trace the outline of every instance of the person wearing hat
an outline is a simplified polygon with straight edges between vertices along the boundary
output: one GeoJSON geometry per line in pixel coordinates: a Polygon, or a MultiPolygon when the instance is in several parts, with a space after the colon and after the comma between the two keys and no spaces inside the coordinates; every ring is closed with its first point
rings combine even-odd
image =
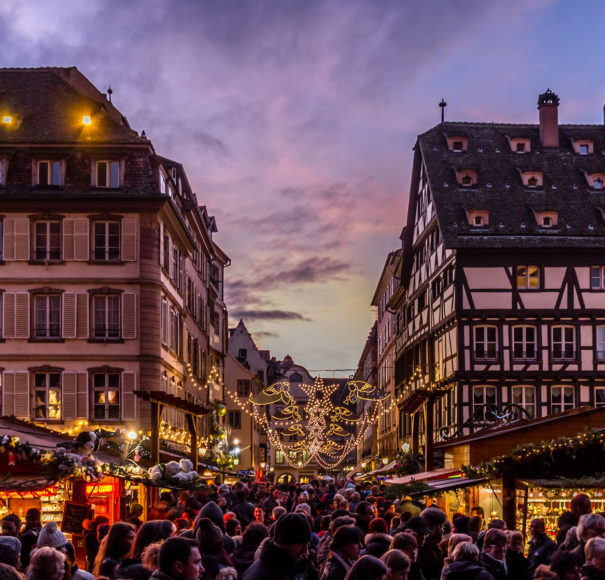
{"type": "Polygon", "coordinates": [[[213,521],[208,518],[202,518],[197,522],[196,537],[199,551],[203,559],[205,571],[201,577],[202,580],[215,578],[221,568],[232,566],[231,561],[224,548],[224,535],[221,529],[213,521]]]}
{"type": "Polygon", "coordinates": [[[7,564],[15,568],[19,568],[19,560],[21,549],[21,543],[19,539],[13,536],[0,536],[0,563],[7,564]]]}
{"type": "Polygon", "coordinates": [[[424,509],[420,514],[420,516],[426,524],[428,531],[423,545],[419,547],[419,563],[424,575],[428,580],[439,579],[444,565],[444,555],[439,545],[443,538],[443,527],[446,520],[446,516],[444,512],[436,507],[431,506],[424,509]]]}
{"type": "Polygon", "coordinates": [[[311,564],[309,560],[305,558],[312,535],[311,527],[306,517],[299,513],[287,513],[277,520],[274,527],[275,531],[274,539],[266,540],[262,548],[259,559],[250,566],[243,576],[243,580],[302,580],[316,577],[317,572],[310,568],[311,564]]]}
{"type": "Polygon", "coordinates": [[[360,555],[362,547],[362,531],[355,525],[346,525],[338,528],[335,532],[332,539],[330,547],[330,555],[324,566],[321,575],[321,580],[343,580],[353,565],[360,555]]]}

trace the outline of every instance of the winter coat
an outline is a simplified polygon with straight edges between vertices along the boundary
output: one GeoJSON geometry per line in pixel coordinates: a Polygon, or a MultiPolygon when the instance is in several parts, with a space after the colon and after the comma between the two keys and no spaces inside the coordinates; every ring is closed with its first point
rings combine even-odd
{"type": "Polygon", "coordinates": [[[582,576],[582,580],[605,580],[605,572],[597,570],[593,565],[586,565],[582,567],[581,572],[582,576]]]}
{"type": "Polygon", "coordinates": [[[444,576],[444,580],[494,580],[494,578],[485,568],[475,561],[469,561],[460,560],[452,562],[445,572],[444,576]]]}
{"type": "Polygon", "coordinates": [[[529,560],[522,554],[512,550],[507,550],[506,555],[506,566],[509,579],[522,579],[528,577],[529,560]]]}
{"type": "Polygon", "coordinates": [[[242,530],[244,530],[248,525],[250,523],[255,520],[254,515],[254,505],[245,499],[244,501],[235,503],[232,509],[233,513],[235,513],[238,520],[241,524],[242,530]]]}
{"type": "Polygon", "coordinates": [[[506,568],[504,562],[501,561],[494,558],[486,553],[484,552],[480,554],[479,561],[482,566],[493,576],[494,580],[507,580],[508,576],[506,568]]]}
{"type": "Polygon", "coordinates": [[[354,563],[338,552],[334,551],[330,555],[323,568],[320,578],[320,580],[343,580],[354,563]]]}
{"type": "Polygon", "coordinates": [[[365,536],[365,550],[363,550],[362,555],[371,555],[379,558],[388,551],[392,540],[392,536],[382,533],[370,533],[365,536]]]}
{"type": "Polygon", "coordinates": [[[242,576],[242,580],[316,580],[317,574],[307,567],[308,562],[303,559],[296,561],[286,552],[278,546],[271,539],[264,543],[259,559],[252,564],[242,576]]]}
{"type": "Polygon", "coordinates": [[[429,580],[436,580],[440,579],[444,559],[443,554],[437,543],[431,538],[427,538],[423,546],[418,551],[418,562],[426,579],[429,580]]]}
{"type": "Polygon", "coordinates": [[[548,564],[557,548],[555,542],[545,535],[540,540],[532,539],[529,543],[528,559],[530,563],[529,573],[531,578],[537,567],[541,564],[548,564]]]}

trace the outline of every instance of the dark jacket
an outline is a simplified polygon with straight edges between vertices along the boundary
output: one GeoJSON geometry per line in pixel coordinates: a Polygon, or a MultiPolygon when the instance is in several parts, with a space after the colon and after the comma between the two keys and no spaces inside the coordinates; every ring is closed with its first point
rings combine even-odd
{"type": "Polygon", "coordinates": [[[338,553],[331,552],[330,556],[326,562],[320,577],[321,580],[343,580],[354,563],[338,553]]]}
{"type": "Polygon", "coordinates": [[[537,567],[541,564],[548,564],[554,552],[556,551],[557,547],[554,541],[550,539],[547,535],[545,535],[537,541],[534,537],[529,543],[528,559],[530,563],[529,573],[531,578],[537,567]]]}
{"type": "Polygon", "coordinates": [[[439,580],[441,576],[444,560],[443,554],[437,543],[433,539],[429,537],[418,551],[418,562],[426,579],[429,580],[439,580]]]}
{"type": "Polygon", "coordinates": [[[582,567],[581,572],[582,576],[582,580],[605,580],[605,572],[597,570],[594,566],[590,565],[586,565],[582,567]]]}
{"type": "Polygon", "coordinates": [[[233,506],[232,510],[236,515],[238,520],[241,524],[242,530],[246,528],[248,524],[254,521],[254,505],[245,499],[243,502],[238,502],[233,506]]]}
{"type": "Polygon", "coordinates": [[[266,540],[261,551],[260,558],[249,567],[242,577],[242,580],[315,580],[318,574],[313,574],[305,565],[304,561],[296,561],[286,552],[279,547],[271,540],[266,540]]]}
{"type": "Polygon", "coordinates": [[[528,578],[529,560],[522,554],[512,550],[507,550],[506,555],[506,565],[509,579],[521,579],[528,578]]]}
{"type": "Polygon", "coordinates": [[[480,554],[479,561],[482,566],[488,571],[495,580],[507,580],[508,576],[507,571],[503,562],[492,557],[488,554],[484,552],[480,554]]]}
{"type": "Polygon", "coordinates": [[[494,577],[477,562],[473,561],[467,561],[459,560],[451,563],[444,573],[443,580],[494,580],[494,577]]]}

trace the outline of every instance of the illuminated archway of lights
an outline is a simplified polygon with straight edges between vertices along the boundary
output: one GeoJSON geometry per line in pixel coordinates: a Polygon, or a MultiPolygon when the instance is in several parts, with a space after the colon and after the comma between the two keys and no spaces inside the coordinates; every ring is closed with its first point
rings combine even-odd
{"type": "Polygon", "coordinates": [[[376,422],[381,410],[389,395],[380,391],[374,386],[362,381],[348,381],[345,386],[345,394],[341,401],[334,401],[334,393],[339,389],[339,385],[324,385],[322,379],[316,379],[314,385],[296,384],[306,396],[299,401],[292,395],[290,383],[286,381],[273,384],[247,400],[252,404],[252,416],[264,429],[271,444],[283,453],[284,459],[292,468],[299,468],[316,461],[323,469],[332,469],[338,466],[361,439],[368,427],[376,422]],[[366,401],[373,404],[359,416],[349,407],[355,407],[358,401],[366,401]],[[356,433],[352,433],[345,428],[345,425],[357,424],[356,433]],[[297,459],[290,458],[290,452],[296,452],[297,459]],[[292,437],[293,441],[283,441],[292,437]],[[302,461],[298,458],[302,453],[302,461]]]}

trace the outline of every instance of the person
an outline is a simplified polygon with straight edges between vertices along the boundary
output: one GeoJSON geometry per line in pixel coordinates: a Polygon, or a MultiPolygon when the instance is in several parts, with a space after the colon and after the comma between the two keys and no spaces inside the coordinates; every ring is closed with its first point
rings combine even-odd
{"type": "Polygon", "coordinates": [[[247,490],[241,489],[236,492],[236,502],[233,506],[232,510],[236,515],[237,518],[241,523],[244,529],[255,519],[254,512],[254,505],[248,501],[247,490]]]}
{"type": "Polygon", "coordinates": [[[355,511],[356,525],[361,529],[364,538],[369,532],[370,534],[369,524],[372,519],[374,519],[374,510],[371,503],[367,501],[360,501],[356,506],[355,511]]]}
{"type": "Polygon", "coordinates": [[[240,576],[252,565],[256,551],[261,543],[268,535],[267,528],[261,523],[253,523],[248,526],[243,534],[241,543],[236,548],[231,559],[234,566],[240,576]]]}
{"type": "Polygon", "coordinates": [[[231,561],[226,552],[224,546],[224,535],[220,528],[216,525],[208,518],[201,518],[197,523],[196,537],[198,548],[203,558],[205,571],[202,576],[202,580],[212,580],[222,568],[231,566],[231,561]]]}
{"type": "Polygon", "coordinates": [[[86,567],[89,572],[93,570],[94,561],[99,549],[100,541],[98,538],[98,528],[102,525],[107,525],[109,521],[107,517],[98,514],[92,521],[86,519],[83,524],[84,532],[84,542],[86,553],[86,567]]]}
{"type": "Polygon", "coordinates": [[[571,552],[576,558],[580,565],[584,565],[585,561],[585,546],[590,539],[594,537],[603,537],[605,534],[605,519],[598,514],[592,513],[583,515],[580,517],[577,528],[577,535],[579,542],[578,546],[571,551],[571,552]]]}
{"type": "Polygon", "coordinates": [[[484,537],[483,548],[479,561],[489,573],[493,576],[494,580],[507,580],[508,575],[505,562],[507,546],[507,537],[504,531],[496,528],[489,529],[484,537]]]}
{"type": "Polygon", "coordinates": [[[369,554],[379,558],[388,551],[392,538],[388,533],[388,526],[386,521],[382,518],[374,518],[369,525],[370,533],[366,535],[364,540],[366,548],[363,552],[363,555],[369,554]]]}
{"type": "Polygon", "coordinates": [[[0,563],[0,580],[24,580],[24,576],[18,572],[15,568],[7,564],[0,563]]]}
{"type": "Polygon", "coordinates": [[[263,508],[259,505],[258,505],[254,507],[254,522],[264,525],[265,525],[265,512],[263,508]]]}
{"type": "Polygon", "coordinates": [[[531,576],[540,564],[548,564],[557,547],[554,541],[550,539],[546,533],[544,520],[537,518],[531,521],[530,526],[530,531],[532,538],[529,543],[529,549],[528,553],[529,567],[528,572],[531,576]]]}
{"type": "MultiPolygon", "coordinates": [[[[462,533],[452,533],[447,540],[447,553],[444,559],[444,566],[442,570],[441,577],[443,577],[444,572],[447,568],[453,561],[452,557],[453,551],[458,543],[472,541],[472,539],[470,535],[462,533]]],[[[445,538],[442,543],[442,544],[446,542],[445,538]]]]}
{"type": "Polygon", "coordinates": [[[552,559],[550,565],[550,570],[555,576],[556,580],[580,580],[581,576],[579,567],[577,561],[569,552],[563,551],[556,551],[552,559]]]}
{"type": "Polygon", "coordinates": [[[19,532],[21,527],[21,520],[17,515],[13,513],[9,513],[2,518],[1,524],[1,528],[2,532],[1,535],[5,536],[9,536],[18,537],[19,532]]]}
{"type": "Polygon", "coordinates": [[[16,569],[19,568],[20,557],[20,553],[22,549],[21,543],[19,539],[13,536],[0,536],[0,563],[8,564],[16,569]]]}
{"type": "Polygon", "coordinates": [[[158,568],[151,575],[150,580],[198,580],[204,571],[201,555],[198,548],[193,540],[180,537],[172,537],[163,542],[158,555],[158,568]]]}
{"type": "Polygon", "coordinates": [[[102,541],[99,550],[94,562],[93,571],[94,575],[99,577],[101,565],[105,559],[114,560],[118,562],[127,556],[131,551],[135,537],[135,530],[133,525],[125,522],[116,522],[111,527],[108,534],[102,541]]]}
{"type": "Polygon", "coordinates": [[[569,511],[563,512],[558,519],[557,524],[559,530],[557,534],[556,541],[558,545],[562,544],[565,540],[567,531],[572,527],[577,526],[579,519],[582,515],[589,514],[592,512],[592,506],[590,497],[584,493],[579,493],[572,498],[569,511]]]}
{"type": "Polygon", "coordinates": [[[37,542],[38,536],[41,530],[41,513],[39,509],[35,508],[31,508],[27,510],[25,518],[25,525],[19,536],[21,543],[21,565],[24,570],[29,564],[31,551],[37,542]]]}
{"type": "Polygon", "coordinates": [[[444,571],[443,580],[494,580],[493,576],[478,562],[479,556],[479,548],[471,542],[462,542],[456,545],[452,554],[452,561],[448,568],[444,571]]]}
{"type": "Polygon", "coordinates": [[[134,503],[131,508],[130,512],[126,519],[127,522],[133,524],[136,530],[140,528],[143,522],[140,518],[142,516],[144,509],[142,505],[137,503],[134,503]]]}
{"type": "Polygon", "coordinates": [[[359,527],[352,525],[346,525],[338,528],[335,532],[332,539],[330,547],[330,555],[323,568],[321,575],[321,580],[343,580],[346,575],[360,555],[362,547],[362,536],[359,527]]]}
{"type": "Polygon", "coordinates": [[[152,571],[156,570],[158,567],[158,560],[159,552],[164,541],[165,540],[161,540],[156,542],[152,543],[145,547],[141,555],[141,563],[147,568],[152,571]]]}
{"type": "Polygon", "coordinates": [[[136,560],[140,560],[143,551],[148,545],[168,538],[174,535],[176,528],[172,522],[168,520],[151,520],[142,524],[136,533],[134,540],[130,557],[136,560]]]}
{"type": "Polygon", "coordinates": [[[507,572],[509,578],[526,578],[528,575],[529,561],[523,554],[523,536],[520,531],[506,531],[507,537],[507,547],[505,560],[507,572]]]}
{"type": "Polygon", "coordinates": [[[283,580],[296,578],[297,580],[310,579],[315,576],[309,568],[308,563],[304,557],[307,552],[309,543],[312,535],[311,528],[306,517],[302,514],[286,513],[276,522],[274,538],[266,540],[262,548],[259,559],[250,566],[243,576],[243,580],[283,580]]]}
{"type": "Polygon", "coordinates": [[[366,555],[359,558],[353,565],[345,577],[345,580],[384,580],[387,573],[387,566],[381,560],[370,555],[366,555]]]}
{"type": "Polygon", "coordinates": [[[400,550],[392,549],[382,555],[381,560],[387,567],[386,580],[407,580],[411,562],[405,553],[400,550]]]}
{"type": "Polygon", "coordinates": [[[62,580],[65,573],[65,555],[54,548],[45,546],[36,550],[32,555],[30,561],[30,565],[27,574],[28,580],[62,580]]]}
{"type": "Polygon", "coordinates": [[[600,537],[594,537],[587,541],[585,548],[585,555],[586,563],[582,569],[582,580],[601,580],[605,579],[605,539],[600,537]]]}
{"type": "Polygon", "coordinates": [[[418,551],[416,537],[412,534],[403,532],[399,532],[393,536],[393,539],[390,546],[390,549],[397,549],[402,551],[407,556],[411,563],[408,575],[408,580],[425,580],[421,569],[417,561],[418,551]]]}
{"type": "Polygon", "coordinates": [[[418,561],[425,577],[429,580],[435,580],[440,578],[444,561],[444,557],[439,545],[443,537],[443,526],[446,520],[446,516],[444,512],[436,507],[431,506],[426,508],[420,513],[420,517],[425,523],[428,531],[423,544],[419,544],[419,554],[418,561]]]}

